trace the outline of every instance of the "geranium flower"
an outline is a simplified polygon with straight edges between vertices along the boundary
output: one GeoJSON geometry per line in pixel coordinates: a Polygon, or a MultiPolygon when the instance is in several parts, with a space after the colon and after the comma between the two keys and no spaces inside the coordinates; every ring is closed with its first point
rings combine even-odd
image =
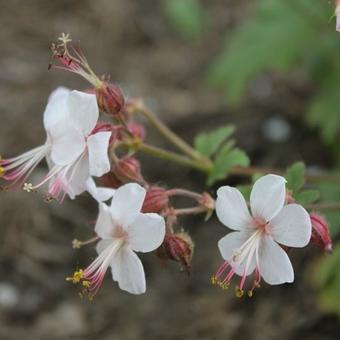
{"type": "Polygon", "coordinates": [[[246,278],[255,271],[255,279],[252,287],[247,294],[251,296],[255,287],[259,285],[261,278],[269,284],[275,285],[294,281],[294,272],[290,261],[286,252],[279,244],[290,247],[304,247],[309,243],[311,236],[311,223],[308,213],[301,205],[295,204],[284,205],[286,196],[285,181],[283,177],[275,175],[266,175],[256,181],[251,193],[250,200],[251,216],[248,210],[246,201],[238,189],[227,186],[219,188],[217,192],[216,209],[217,216],[223,224],[236,231],[228,234],[217,243],[220,251],[225,261],[212,279],[213,283],[217,283],[223,288],[228,288],[230,282],[235,274],[241,276],[240,284],[236,288],[236,295],[242,297],[246,278]]]}
{"type": "Polygon", "coordinates": [[[142,263],[135,252],[150,252],[156,249],[162,244],[165,234],[165,223],[163,217],[154,213],[148,213],[144,214],[140,212],[143,204],[146,193],[145,189],[138,184],[134,183],[129,183],[118,188],[113,196],[110,208],[105,203],[99,203],[100,210],[97,222],[95,228],[96,233],[101,239],[98,243],[96,248],[99,256],[84,270],[76,271],[72,277],[67,279],[75,283],[81,282],[83,288],[82,292],[88,294],[90,298],[96,294],[101,285],[108,267],[111,267],[113,280],[118,282],[120,288],[133,294],[141,294],[145,292],[146,288],[145,276],[142,263]]]}
{"type": "Polygon", "coordinates": [[[72,198],[86,190],[86,181],[91,176],[101,176],[110,170],[110,165],[108,154],[108,148],[111,132],[100,132],[91,134],[98,120],[99,112],[95,95],[88,94],[77,91],[71,91],[65,88],[58,88],[51,95],[44,113],[44,125],[47,136],[46,143],[15,158],[5,159],[0,161],[4,179],[12,182],[14,186],[22,185],[42,159],[46,158],[50,169],[47,175],[36,186],[26,182],[23,188],[27,191],[32,191],[49,182],[49,194],[53,197],[57,197],[62,193],[67,194],[72,198]]]}
{"type": "Polygon", "coordinates": [[[87,180],[86,184],[86,188],[88,193],[98,202],[104,202],[112,198],[116,190],[111,188],[102,187],[98,187],[92,177],[91,177],[87,180]]]}

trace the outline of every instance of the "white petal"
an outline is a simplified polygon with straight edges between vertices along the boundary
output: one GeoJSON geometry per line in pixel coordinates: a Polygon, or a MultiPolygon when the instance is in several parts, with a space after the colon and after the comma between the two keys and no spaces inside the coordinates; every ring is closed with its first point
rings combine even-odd
{"type": "Polygon", "coordinates": [[[111,208],[111,212],[114,219],[120,223],[123,228],[127,228],[136,218],[140,211],[142,207],[146,193],[145,189],[137,183],[129,183],[122,186],[116,190],[115,194],[112,199],[111,208]]]}
{"type": "Polygon", "coordinates": [[[84,137],[71,125],[66,125],[63,123],[59,123],[50,128],[50,135],[52,147],[51,148],[51,158],[53,162],[59,165],[66,165],[71,163],[76,160],[79,156],[85,149],[86,146],[84,137]]]}
{"type": "Polygon", "coordinates": [[[294,282],[294,273],[292,265],[286,252],[269,236],[264,236],[260,245],[258,252],[259,271],[264,280],[269,284],[273,285],[280,284],[287,282],[294,282]]]}
{"type": "Polygon", "coordinates": [[[115,189],[108,188],[102,187],[97,187],[95,182],[91,176],[87,181],[86,184],[87,190],[93,198],[99,202],[103,202],[108,200],[112,198],[115,192],[115,189]]]}
{"type": "Polygon", "coordinates": [[[67,99],[67,105],[69,112],[70,118],[75,126],[85,135],[83,136],[88,136],[94,128],[98,120],[99,115],[99,111],[95,94],[89,94],[82,92],[74,90],[69,95],[67,99]]]}
{"type": "Polygon", "coordinates": [[[291,247],[302,247],[306,246],[309,242],[311,237],[311,221],[309,215],[305,209],[301,205],[295,204],[290,204],[285,206],[284,206],[277,216],[276,216],[271,220],[270,224],[272,236],[274,240],[284,245],[291,247]]]}
{"type": "MultiPolygon", "coordinates": [[[[251,232],[246,232],[240,231],[242,232],[231,232],[221,239],[220,239],[218,243],[218,247],[222,256],[233,268],[237,274],[241,276],[244,274],[245,269],[248,258],[246,257],[243,262],[234,261],[235,255],[240,247],[247,241],[252,234],[251,232]]],[[[250,263],[248,267],[246,275],[250,275],[254,271],[256,262],[255,254],[253,252],[250,263]]]]}
{"type": "Polygon", "coordinates": [[[109,140],[112,132],[99,132],[95,134],[88,137],[87,141],[89,156],[89,160],[90,172],[91,176],[95,176],[99,177],[110,171],[110,161],[108,155],[109,140]]]}
{"type": "Polygon", "coordinates": [[[130,248],[125,246],[125,247],[120,248],[112,260],[111,265],[113,280],[117,281],[120,288],[133,294],[140,294],[145,293],[146,289],[145,275],[142,263],[138,257],[130,248]]]}
{"type": "Polygon", "coordinates": [[[111,217],[111,214],[109,208],[106,204],[100,202],[99,207],[99,214],[96,223],[95,227],[95,231],[100,238],[105,239],[111,239],[115,229],[115,226],[111,217]]]}
{"type": "Polygon", "coordinates": [[[218,189],[217,193],[216,208],[216,213],[220,221],[225,225],[230,228],[234,230],[242,230],[251,228],[252,224],[252,218],[249,213],[246,202],[244,198],[238,189],[229,186],[225,186],[218,189]]]}
{"type": "Polygon", "coordinates": [[[56,124],[63,120],[67,120],[68,116],[68,109],[66,103],[67,98],[70,90],[64,87],[59,87],[53,91],[49,97],[47,105],[44,112],[44,117],[43,119],[45,130],[49,130],[51,128],[56,124]]]}
{"type": "Polygon", "coordinates": [[[84,192],[87,188],[87,181],[90,176],[89,171],[89,162],[88,155],[85,153],[80,156],[80,157],[74,164],[69,171],[65,185],[66,187],[66,191],[70,193],[71,196],[75,196],[79,195],[84,192]]]}
{"type": "Polygon", "coordinates": [[[144,214],[140,213],[130,226],[127,228],[128,234],[128,241],[133,250],[143,252],[149,252],[154,250],[158,248],[162,243],[164,239],[165,235],[165,223],[164,218],[159,215],[154,213],[150,213],[144,214]]]}
{"type": "Polygon", "coordinates": [[[276,175],[269,174],[258,179],[255,183],[252,190],[250,198],[250,204],[252,213],[255,218],[260,218],[266,221],[270,221],[282,208],[284,204],[285,200],[286,191],[285,186],[286,181],[283,177],[276,175]]]}
{"type": "Polygon", "coordinates": [[[96,250],[98,254],[102,253],[105,249],[113,244],[113,242],[116,242],[116,240],[112,239],[103,239],[99,241],[96,246],[96,250]]]}

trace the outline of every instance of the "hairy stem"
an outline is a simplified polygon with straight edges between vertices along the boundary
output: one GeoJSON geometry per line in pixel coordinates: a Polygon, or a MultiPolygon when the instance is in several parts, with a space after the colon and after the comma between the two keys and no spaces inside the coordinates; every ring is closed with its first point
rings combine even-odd
{"type": "Polygon", "coordinates": [[[167,191],[167,194],[169,197],[174,196],[182,196],[190,198],[197,200],[200,200],[202,197],[202,195],[198,193],[194,192],[184,189],[179,188],[175,188],[167,191]]]}
{"type": "Polygon", "coordinates": [[[163,136],[185,154],[193,159],[198,160],[205,160],[207,163],[209,160],[204,158],[204,157],[191,146],[170,129],[162,121],[162,120],[147,107],[143,104],[138,107],[137,111],[144,115],[149,121],[154,126],[158,129],[163,136]]]}
{"type": "Polygon", "coordinates": [[[336,211],[340,211],[340,203],[336,203],[331,202],[333,203],[325,203],[311,204],[305,205],[305,208],[312,210],[325,210],[336,211]]]}

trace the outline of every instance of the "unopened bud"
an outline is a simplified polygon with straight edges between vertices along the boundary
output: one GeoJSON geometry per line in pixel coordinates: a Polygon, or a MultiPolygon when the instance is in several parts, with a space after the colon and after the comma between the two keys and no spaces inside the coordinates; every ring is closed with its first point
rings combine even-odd
{"type": "Polygon", "coordinates": [[[100,180],[101,183],[104,187],[113,188],[115,189],[121,187],[119,186],[123,185],[122,181],[120,181],[114,173],[110,172],[101,177],[100,180]]]}
{"type": "Polygon", "coordinates": [[[111,134],[109,142],[110,145],[118,139],[117,129],[116,128],[113,124],[102,122],[97,122],[97,123],[91,134],[94,134],[100,132],[111,132],[111,134]]]}
{"type": "Polygon", "coordinates": [[[190,274],[191,270],[191,262],[194,248],[194,244],[191,238],[188,233],[184,232],[169,234],[166,235],[162,246],[158,250],[158,256],[164,260],[169,259],[178,262],[181,266],[182,270],[183,270],[190,274]]]}
{"type": "Polygon", "coordinates": [[[101,111],[116,116],[120,114],[124,106],[125,100],[123,94],[121,90],[117,85],[104,81],[101,86],[96,88],[95,90],[97,98],[98,105],[101,111]]]}
{"type": "Polygon", "coordinates": [[[140,163],[136,158],[132,157],[127,157],[119,160],[117,164],[115,166],[113,170],[114,173],[118,179],[124,183],[131,182],[131,181],[136,182],[143,183],[144,181],[143,177],[141,173],[141,167],[140,163]]]}
{"type": "Polygon", "coordinates": [[[130,133],[132,134],[134,138],[142,140],[146,139],[145,138],[145,131],[144,126],[138,123],[134,122],[129,122],[127,125],[130,133]]]}
{"type": "Polygon", "coordinates": [[[313,243],[318,246],[324,249],[325,251],[330,252],[332,251],[332,242],[330,234],[329,226],[327,220],[322,216],[316,213],[311,213],[310,216],[311,221],[312,225],[312,230],[311,243],[313,243]]]}
{"type": "Polygon", "coordinates": [[[169,198],[167,194],[167,190],[164,188],[157,186],[151,186],[148,190],[143,204],[142,211],[142,212],[147,213],[159,213],[161,212],[168,207],[169,203],[169,198]]]}

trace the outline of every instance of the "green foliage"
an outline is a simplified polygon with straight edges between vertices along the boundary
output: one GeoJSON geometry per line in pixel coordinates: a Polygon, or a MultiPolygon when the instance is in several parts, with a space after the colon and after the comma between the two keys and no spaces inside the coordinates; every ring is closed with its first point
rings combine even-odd
{"type": "MultiPolygon", "coordinates": [[[[330,182],[323,182],[325,183],[320,183],[319,186],[320,191],[322,200],[326,202],[340,202],[340,188],[339,184],[334,185],[334,183],[330,182]]],[[[334,237],[340,234],[340,216],[339,211],[334,211],[330,210],[328,211],[324,211],[324,214],[328,220],[330,225],[330,230],[333,237],[334,237]]]]}
{"type": "Polygon", "coordinates": [[[196,149],[203,155],[207,157],[211,156],[216,152],[223,142],[233,134],[235,130],[234,126],[228,125],[229,126],[222,127],[212,132],[208,133],[202,133],[195,138],[194,144],[196,149]]]}
{"type": "Polygon", "coordinates": [[[303,0],[291,0],[287,1],[277,0],[257,0],[249,17],[245,19],[243,24],[239,25],[231,35],[229,34],[224,48],[218,58],[213,62],[210,72],[210,79],[212,83],[225,89],[227,99],[235,103],[239,102],[247,88],[249,81],[260,73],[269,70],[287,71],[297,69],[305,71],[307,76],[318,86],[318,90],[308,106],[306,113],[306,118],[309,124],[320,129],[322,137],[326,143],[333,143],[340,134],[340,97],[338,93],[338,85],[340,81],[339,51],[340,43],[340,35],[335,33],[335,22],[327,23],[335,7],[324,1],[317,1],[303,0]]]}
{"type": "Polygon", "coordinates": [[[339,66],[337,72],[335,72],[322,79],[320,94],[314,98],[312,100],[307,111],[307,120],[311,126],[318,127],[320,128],[323,139],[328,143],[333,142],[339,134],[340,128],[340,102],[339,89],[338,89],[340,82],[340,70],[339,66]]]}
{"type": "Polygon", "coordinates": [[[218,180],[221,180],[227,177],[233,167],[238,166],[247,166],[251,163],[246,153],[238,148],[230,148],[229,145],[225,145],[217,154],[214,160],[214,166],[213,170],[209,173],[207,184],[211,185],[218,180]]]}
{"type": "Polygon", "coordinates": [[[336,312],[340,315],[340,272],[339,268],[340,262],[340,245],[335,247],[332,255],[322,260],[317,269],[317,275],[315,275],[315,278],[317,285],[321,291],[320,294],[320,301],[323,306],[332,311],[336,312]]]}
{"type": "Polygon", "coordinates": [[[209,172],[207,183],[211,185],[218,180],[225,179],[228,175],[233,167],[238,166],[248,166],[250,162],[248,157],[244,151],[234,146],[235,142],[230,138],[235,131],[234,126],[228,125],[207,133],[200,133],[195,139],[194,144],[196,149],[203,155],[207,157],[212,158],[214,166],[210,173],[209,172]]]}
{"type": "Polygon", "coordinates": [[[291,1],[271,0],[261,0],[256,3],[255,13],[240,26],[239,26],[231,37],[227,42],[226,46],[222,53],[213,65],[211,72],[211,79],[213,83],[224,86],[227,90],[227,95],[228,99],[238,103],[246,88],[248,81],[257,74],[263,70],[274,69],[287,70],[297,63],[300,58],[302,52],[315,41],[315,32],[308,21],[303,18],[289,3],[291,1]]]}
{"type": "Polygon", "coordinates": [[[164,10],[167,17],[170,22],[177,31],[185,38],[189,39],[198,37],[204,31],[206,23],[206,16],[201,4],[199,0],[164,0],[164,10]]]}
{"type": "Polygon", "coordinates": [[[286,175],[287,185],[288,189],[292,190],[293,192],[297,192],[304,186],[305,182],[305,174],[306,168],[304,163],[302,162],[297,162],[287,169],[286,175]]]}
{"type": "Polygon", "coordinates": [[[305,174],[306,170],[305,164],[302,162],[296,162],[291,166],[287,169],[285,177],[287,181],[287,187],[291,192],[296,202],[303,205],[312,203],[319,199],[321,193],[317,190],[304,190],[303,188],[306,182],[305,174]]]}

